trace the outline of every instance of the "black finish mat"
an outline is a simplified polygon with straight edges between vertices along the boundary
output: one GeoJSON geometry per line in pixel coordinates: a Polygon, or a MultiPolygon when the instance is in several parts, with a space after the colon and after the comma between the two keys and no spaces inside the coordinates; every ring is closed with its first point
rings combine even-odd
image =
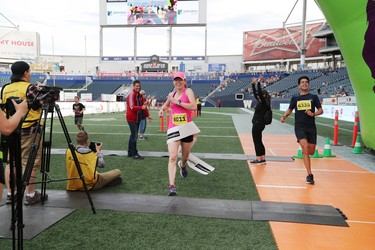
{"type": "Polygon", "coordinates": [[[253,220],[264,220],[275,221],[290,222],[311,224],[315,224],[336,226],[340,226],[349,227],[345,219],[347,218],[341,213],[341,211],[331,206],[325,205],[298,204],[296,203],[274,202],[261,202],[253,201],[252,204],[253,220]]]}
{"type": "MultiPolygon", "coordinates": [[[[23,206],[23,221],[25,226],[23,229],[23,239],[27,240],[31,239],[71,213],[77,209],[64,208],[48,207],[44,205],[43,206],[38,204],[39,205],[27,206],[23,206]]],[[[0,238],[7,238],[12,239],[11,222],[11,207],[9,205],[0,207],[0,238]]],[[[17,227],[16,229],[16,236],[17,234],[17,227]]]]}
{"type": "Polygon", "coordinates": [[[191,198],[175,197],[165,212],[166,214],[181,215],[186,215],[203,217],[220,218],[234,219],[243,220],[252,220],[251,205],[251,201],[227,200],[202,199],[200,198],[191,198]]]}
{"type": "MultiPolygon", "coordinates": [[[[185,215],[205,217],[247,220],[278,221],[339,226],[348,226],[343,215],[336,208],[326,205],[321,205],[275,202],[251,201],[193,198],[176,196],[175,197],[148,195],[122,194],[113,193],[90,192],[94,205],[96,209],[104,209],[120,211],[135,212],[157,213],[175,215],[185,215]]],[[[50,194],[49,199],[45,206],[63,207],[70,208],[91,208],[85,192],[76,192],[56,191],[50,194]]]]}
{"type": "MultiPolygon", "coordinates": [[[[176,196],[172,197],[166,196],[125,194],[98,192],[89,192],[96,210],[99,214],[101,209],[130,212],[156,213],[170,215],[181,215],[216,218],[243,220],[274,221],[349,227],[342,212],[332,206],[277,202],[208,199],[200,198],[191,198],[176,196]]],[[[68,215],[78,208],[90,208],[90,204],[87,196],[85,192],[69,192],[62,190],[48,190],[49,198],[43,205],[39,204],[31,206],[24,206],[24,239],[31,239],[43,231],[68,215]]],[[[5,205],[0,208],[0,237],[11,238],[12,234],[10,228],[11,208],[5,205]]]]}

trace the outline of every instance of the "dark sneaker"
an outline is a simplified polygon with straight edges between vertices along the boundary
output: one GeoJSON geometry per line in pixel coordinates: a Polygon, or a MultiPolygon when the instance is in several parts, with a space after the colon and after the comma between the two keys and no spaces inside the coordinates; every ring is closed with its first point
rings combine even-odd
{"type": "Polygon", "coordinates": [[[314,184],[315,182],[314,183],[314,178],[312,174],[309,174],[306,178],[306,183],[309,184],[314,184]]]}
{"type": "Polygon", "coordinates": [[[266,160],[259,160],[258,159],[250,161],[251,164],[259,165],[263,165],[266,164],[266,160]]]}
{"type": "Polygon", "coordinates": [[[178,165],[180,170],[180,175],[184,178],[186,178],[188,174],[186,166],[184,168],[182,165],[182,161],[178,161],[178,165]]]}
{"type": "Polygon", "coordinates": [[[143,160],[144,158],[138,154],[132,156],[133,158],[134,159],[139,160],[143,160]]]}
{"type": "Polygon", "coordinates": [[[147,139],[143,136],[139,136],[138,139],[140,140],[144,140],[147,139]]]}
{"type": "Polygon", "coordinates": [[[177,195],[176,189],[174,185],[170,185],[169,188],[169,192],[168,196],[173,196],[177,195]]]}
{"type": "MultiPolygon", "coordinates": [[[[26,195],[25,201],[24,204],[27,205],[32,205],[37,203],[42,202],[42,197],[41,193],[40,193],[36,191],[35,192],[35,193],[33,197],[30,197],[26,195]]],[[[46,193],[46,197],[45,195],[44,200],[47,200],[48,199],[48,195],[46,193]]]]}
{"type": "Polygon", "coordinates": [[[6,204],[11,204],[12,202],[11,195],[7,195],[6,202],[6,204]]]}

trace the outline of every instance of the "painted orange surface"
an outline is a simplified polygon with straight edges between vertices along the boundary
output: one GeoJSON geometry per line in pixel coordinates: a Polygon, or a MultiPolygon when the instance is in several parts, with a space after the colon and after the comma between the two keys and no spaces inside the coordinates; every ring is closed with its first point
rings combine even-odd
{"type": "MultiPolygon", "coordinates": [[[[279,249],[341,249],[375,249],[375,174],[338,156],[330,158],[319,158],[311,159],[313,173],[316,185],[305,184],[305,179],[307,174],[302,159],[297,159],[293,162],[285,162],[267,161],[266,165],[254,166],[248,162],[250,170],[255,182],[261,201],[290,202],[307,204],[328,205],[341,209],[348,218],[349,227],[342,227],[296,223],[278,222],[269,222],[279,249]]],[[[294,135],[264,135],[262,140],[266,147],[266,155],[281,156],[292,156],[298,153],[298,145],[294,135]]],[[[240,139],[245,154],[255,155],[251,134],[240,134],[240,139]]],[[[318,145],[318,150],[321,155],[325,145],[318,145]]],[[[332,154],[334,154],[334,148],[331,148],[332,154]]]]}

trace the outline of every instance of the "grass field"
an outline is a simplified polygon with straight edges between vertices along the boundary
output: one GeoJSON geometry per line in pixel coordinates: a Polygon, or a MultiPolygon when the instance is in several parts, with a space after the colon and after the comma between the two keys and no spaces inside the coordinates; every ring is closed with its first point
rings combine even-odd
{"type": "MultiPolygon", "coordinates": [[[[202,218],[187,216],[170,216],[157,214],[129,213],[105,210],[98,210],[95,215],[88,209],[78,209],[77,211],[57,223],[30,241],[24,241],[24,249],[69,249],[73,248],[86,249],[277,249],[268,222],[230,220],[224,219],[202,218]]],[[[239,161],[207,159],[207,162],[216,167],[214,173],[204,176],[190,170],[188,179],[176,178],[176,185],[179,196],[211,199],[260,200],[246,161],[239,161]]],[[[167,195],[168,180],[167,175],[167,158],[149,157],[141,161],[134,160],[125,156],[106,156],[106,169],[121,168],[124,183],[120,186],[103,189],[96,192],[160,195],[167,195]]],[[[220,110],[213,108],[203,108],[203,116],[195,118],[196,123],[202,132],[192,152],[244,154],[230,114],[248,114],[238,108],[224,108],[220,110]]],[[[129,129],[123,113],[112,113],[110,114],[90,115],[84,116],[84,124],[91,140],[103,142],[103,149],[126,151],[129,135],[129,129]]],[[[138,151],[167,151],[165,133],[160,132],[159,120],[155,111],[153,111],[154,122],[148,124],[146,133],[148,140],[138,142],[138,151]]],[[[65,155],[52,155],[49,174],[53,179],[66,178],[65,155]]],[[[54,119],[52,138],[52,148],[67,148],[67,142],[58,119],[54,119]]],[[[333,120],[318,117],[318,134],[333,139],[333,120]]],[[[340,143],[350,145],[353,123],[341,122],[340,127],[340,143]]],[[[73,123],[72,117],[66,117],[64,120],[74,144],[77,130],[73,123]]],[[[65,190],[66,181],[47,183],[47,190],[65,190]]],[[[11,249],[11,240],[0,239],[0,249],[11,249]]],[[[274,118],[278,120],[283,112],[274,111],[274,118]]],[[[249,133],[251,133],[251,124],[249,124],[249,133]]],[[[50,125],[45,132],[49,133],[50,125]]],[[[292,118],[286,121],[292,123],[292,118]]]]}

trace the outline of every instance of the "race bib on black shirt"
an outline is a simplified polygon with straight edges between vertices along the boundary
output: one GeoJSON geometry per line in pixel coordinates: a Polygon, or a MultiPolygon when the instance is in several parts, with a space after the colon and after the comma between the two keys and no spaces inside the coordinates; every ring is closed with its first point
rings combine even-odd
{"type": "Polygon", "coordinates": [[[298,111],[302,110],[304,111],[313,109],[312,108],[312,101],[310,100],[298,100],[297,103],[296,107],[298,111]]]}

